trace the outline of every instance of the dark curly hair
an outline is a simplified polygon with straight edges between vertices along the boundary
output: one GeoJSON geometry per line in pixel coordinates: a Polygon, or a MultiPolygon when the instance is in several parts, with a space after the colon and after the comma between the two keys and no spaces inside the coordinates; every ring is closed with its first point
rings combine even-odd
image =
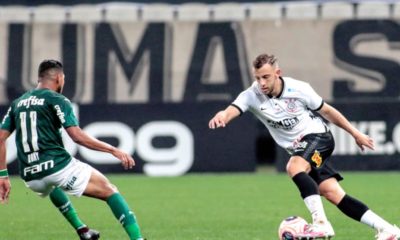
{"type": "Polygon", "coordinates": [[[56,69],[62,71],[63,71],[63,66],[61,62],[56,60],[46,59],[48,60],[44,60],[40,63],[38,71],[38,76],[40,77],[44,77],[46,74],[48,70],[52,69],[56,69]]]}

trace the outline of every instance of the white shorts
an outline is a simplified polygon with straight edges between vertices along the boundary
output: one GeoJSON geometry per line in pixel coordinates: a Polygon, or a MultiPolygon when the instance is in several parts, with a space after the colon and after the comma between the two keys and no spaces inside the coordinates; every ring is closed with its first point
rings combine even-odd
{"type": "Polygon", "coordinates": [[[33,180],[25,182],[26,186],[39,195],[39,196],[44,197],[48,196],[55,187],[59,187],[69,194],[79,197],[83,194],[87,186],[92,173],[93,168],[89,165],[78,160],[74,158],[72,158],[70,163],[58,172],[52,174],[41,179],[33,180]]]}

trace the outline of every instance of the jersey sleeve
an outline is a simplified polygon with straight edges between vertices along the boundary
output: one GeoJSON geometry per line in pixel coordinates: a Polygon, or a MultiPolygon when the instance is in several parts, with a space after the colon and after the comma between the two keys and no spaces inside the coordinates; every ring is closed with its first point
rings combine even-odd
{"type": "Polygon", "coordinates": [[[251,100],[251,98],[249,90],[244,90],[246,91],[241,92],[237,97],[232,103],[231,105],[235,107],[239,110],[241,114],[247,111],[249,108],[251,100]]]}
{"type": "Polygon", "coordinates": [[[80,124],[79,123],[73,111],[73,108],[71,103],[70,100],[63,96],[59,96],[55,98],[55,101],[53,107],[63,127],[66,128],[73,126],[77,126],[80,124]]]}
{"type": "Polygon", "coordinates": [[[321,96],[315,92],[315,91],[311,86],[311,85],[307,83],[305,86],[304,91],[304,96],[306,96],[305,101],[307,105],[308,108],[314,111],[318,111],[322,106],[324,102],[321,96]]]}
{"type": "Polygon", "coordinates": [[[10,133],[13,132],[15,129],[15,124],[14,119],[12,115],[12,106],[10,106],[7,111],[2,120],[1,125],[0,123],[0,128],[9,131],[10,133]]]}

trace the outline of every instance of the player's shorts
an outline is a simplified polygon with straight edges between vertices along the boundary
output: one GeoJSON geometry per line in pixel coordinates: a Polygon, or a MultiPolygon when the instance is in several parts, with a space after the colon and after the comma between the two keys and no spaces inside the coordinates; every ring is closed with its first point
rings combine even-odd
{"type": "Polygon", "coordinates": [[[93,168],[89,165],[78,160],[74,158],[72,158],[70,163],[62,169],[57,172],[40,179],[33,180],[25,182],[26,186],[39,195],[39,196],[44,197],[48,196],[55,187],[59,187],[69,194],[79,197],[83,194],[87,186],[92,173],[93,168]]]}
{"type": "Polygon", "coordinates": [[[335,145],[334,139],[330,131],[324,133],[310,134],[303,137],[298,145],[299,147],[294,150],[293,156],[299,156],[303,158],[311,164],[311,170],[309,174],[316,182],[318,185],[325,180],[332,177],[336,178],[339,182],[344,178],[330,165],[329,160],[334,149],[335,145]]]}

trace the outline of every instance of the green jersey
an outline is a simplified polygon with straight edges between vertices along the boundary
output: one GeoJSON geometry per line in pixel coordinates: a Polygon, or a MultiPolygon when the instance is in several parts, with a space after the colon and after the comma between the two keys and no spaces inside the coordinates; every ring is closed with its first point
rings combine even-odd
{"type": "Polygon", "coordinates": [[[61,127],[67,128],[73,126],[78,126],[78,121],[73,112],[71,102],[63,95],[48,89],[35,89],[27,92],[17,99],[13,101],[1,123],[0,128],[11,132],[16,131],[16,143],[18,155],[20,176],[26,181],[42,178],[58,171],[67,165],[71,160],[71,156],[65,149],[62,141],[61,132],[61,127]]]}

